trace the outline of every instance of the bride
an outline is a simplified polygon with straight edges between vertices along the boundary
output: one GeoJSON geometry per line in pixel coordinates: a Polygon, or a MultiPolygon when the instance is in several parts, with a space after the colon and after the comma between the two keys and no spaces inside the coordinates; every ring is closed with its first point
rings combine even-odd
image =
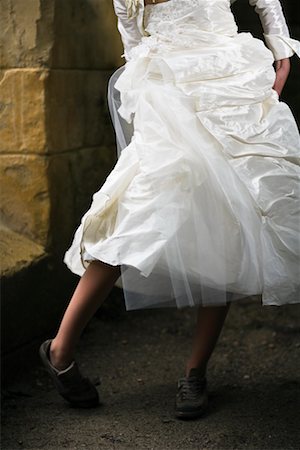
{"type": "Polygon", "coordinates": [[[300,208],[299,204],[300,154],[299,134],[291,110],[279,97],[289,74],[291,56],[296,52],[300,57],[300,42],[291,38],[279,0],[248,0],[259,15],[264,31],[265,44],[247,32],[239,33],[230,6],[230,0],[154,0],[113,0],[124,48],[125,65],[116,71],[110,80],[108,98],[116,134],[119,156],[117,163],[100,190],[93,195],[91,206],[84,215],[63,260],[71,270],[81,277],[55,337],[44,342],[40,348],[40,355],[60,394],[73,405],[84,407],[98,405],[98,392],[90,381],[82,376],[74,359],[75,347],[86,324],[106,298],[117,280],[121,275],[127,310],[157,307],[198,307],[197,322],[190,359],[186,362],[185,375],[178,382],[175,412],[178,418],[197,417],[205,411],[208,403],[206,369],[231,303],[249,296],[260,295],[262,305],[280,305],[299,302],[300,208]]]}

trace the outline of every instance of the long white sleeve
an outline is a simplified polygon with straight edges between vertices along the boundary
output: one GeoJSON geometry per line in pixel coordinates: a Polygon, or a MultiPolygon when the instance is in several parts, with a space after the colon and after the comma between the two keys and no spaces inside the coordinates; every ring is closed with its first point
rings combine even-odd
{"type": "Polygon", "coordinates": [[[265,42],[268,48],[272,51],[275,60],[278,60],[289,57],[296,53],[300,56],[300,42],[294,39],[290,38],[290,34],[282,8],[280,0],[249,0],[249,4],[255,7],[255,11],[259,16],[263,29],[265,42]]]}
{"type": "Polygon", "coordinates": [[[142,35],[140,29],[138,25],[137,17],[127,18],[127,9],[125,4],[125,0],[113,0],[114,9],[118,19],[118,29],[120,33],[124,49],[124,53],[123,55],[127,62],[130,58],[129,53],[132,48],[136,46],[141,41],[142,35]]]}

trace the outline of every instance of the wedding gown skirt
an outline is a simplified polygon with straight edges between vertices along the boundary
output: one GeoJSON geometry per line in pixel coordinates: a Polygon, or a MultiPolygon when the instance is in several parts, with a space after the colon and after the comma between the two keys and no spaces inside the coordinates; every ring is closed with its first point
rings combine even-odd
{"type": "MultiPolygon", "coordinates": [[[[63,260],[71,271],[81,276],[92,260],[97,259],[112,265],[120,265],[127,310],[163,306],[219,305],[248,296],[261,294],[262,305],[279,305],[299,302],[300,220],[300,146],[298,129],[291,111],[272,88],[275,78],[273,53],[262,42],[248,33],[239,33],[228,0],[174,0],[145,8],[145,27],[148,34],[131,52],[131,60],[110,79],[109,100],[120,152],[118,161],[103,185],[93,196],[91,206],[84,215],[63,260]]],[[[291,43],[299,54],[299,42],[291,39],[291,43]]]]}

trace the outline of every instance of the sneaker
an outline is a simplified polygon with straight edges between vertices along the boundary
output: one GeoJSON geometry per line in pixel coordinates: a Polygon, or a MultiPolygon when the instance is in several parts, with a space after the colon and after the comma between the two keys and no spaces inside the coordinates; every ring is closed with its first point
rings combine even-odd
{"type": "Polygon", "coordinates": [[[82,377],[77,364],[74,360],[70,365],[70,366],[63,370],[56,369],[50,362],[50,346],[53,339],[49,339],[41,344],[39,351],[41,359],[46,369],[50,375],[59,394],[73,406],[77,407],[86,408],[97,406],[99,403],[98,391],[88,378],[82,377]]]}
{"type": "Polygon", "coordinates": [[[198,417],[206,411],[208,404],[207,381],[205,376],[199,376],[195,367],[189,371],[189,376],[182,378],[178,380],[178,384],[176,397],[175,412],[176,417],[185,419],[194,418],[198,417]]]}

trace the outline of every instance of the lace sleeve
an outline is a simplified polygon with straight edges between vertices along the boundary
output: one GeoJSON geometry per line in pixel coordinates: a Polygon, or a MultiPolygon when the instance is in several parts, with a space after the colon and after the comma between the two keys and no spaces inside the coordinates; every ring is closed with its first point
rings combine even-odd
{"type": "Polygon", "coordinates": [[[138,22],[136,16],[128,17],[128,14],[126,5],[125,0],[113,0],[114,9],[118,19],[118,29],[120,33],[124,49],[124,53],[122,57],[124,56],[127,62],[130,58],[130,50],[137,45],[141,41],[142,36],[138,22]]]}
{"type": "Polygon", "coordinates": [[[249,0],[249,4],[255,7],[255,11],[259,16],[263,28],[265,41],[268,48],[272,51],[275,60],[278,60],[289,57],[296,53],[300,56],[300,42],[294,39],[291,39],[289,31],[281,5],[280,0],[249,0]]]}

